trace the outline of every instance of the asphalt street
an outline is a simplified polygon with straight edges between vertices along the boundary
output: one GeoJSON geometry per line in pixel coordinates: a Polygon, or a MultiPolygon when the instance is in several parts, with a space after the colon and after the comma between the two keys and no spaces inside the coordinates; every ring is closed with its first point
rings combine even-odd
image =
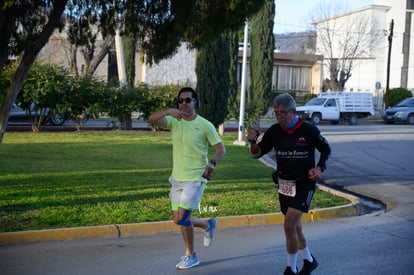
{"type": "MultiPolygon", "coordinates": [[[[414,147],[414,127],[405,125],[390,126],[369,124],[357,126],[339,126],[323,125],[319,127],[330,142],[334,152],[325,175],[327,184],[380,200],[388,205],[386,211],[377,211],[357,216],[304,223],[304,230],[312,252],[318,260],[320,266],[311,274],[413,274],[412,267],[414,256],[414,160],[412,154],[414,147]]],[[[182,236],[177,232],[166,232],[162,230],[158,233],[124,236],[36,242],[4,245],[0,245],[0,266],[1,274],[208,274],[282,274],[286,264],[285,244],[282,224],[277,223],[268,225],[248,226],[224,226],[224,220],[219,220],[219,226],[216,232],[216,238],[211,247],[206,248],[202,246],[202,233],[198,230],[195,235],[196,251],[200,260],[200,266],[186,271],[176,271],[175,266],[183,252],[182,236]]],[[[299,260],[297,267],[301,268],[302,264],[299,260]]]]}
{"type": "MultiPolygon", "coordinates": [[[[174,268],[183,249],[180,233],[163,233],[117,238],[99,238],[80,240],[45,242],[4,246],[0,248],[0,262],[2,274],[206,274],[282,274],[286,261],[282,224],[262,226],[218,229],[215,240],[211,247],[206,248],[202,246],[202,232],[196,232],[196,249],[201,263],[199,267],[185,271],[178,271],[174,268]]],[[[323,222],[305,223],[305,230],[311,250],[319,262],[319,266],[313,274],[408,274],[412,274],[412,260],[414,256],[413,215],[407,217],[394,210],[388,213],[330,220],[323,222]]],[[[298,263],[299,269],[302,263],[298,263]]]]}

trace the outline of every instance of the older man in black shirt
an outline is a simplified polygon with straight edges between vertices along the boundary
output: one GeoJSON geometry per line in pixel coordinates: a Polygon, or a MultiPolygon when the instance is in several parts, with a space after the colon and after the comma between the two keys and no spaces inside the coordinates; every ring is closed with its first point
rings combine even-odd
{"type": "Polygon", "coordinates": [[[274,112],[278,122],[270,127],[264,134],[261,141],[257,143],[259,131],[247,131],[246,136],[249,142],[249,151],[256,159],[266,154],[273,148],[276,154],[277,170],[273,175],[273,180],[277,183],[281,210],[285,217],[284,222],[284,228],[288,258],[287,266],[284,274],[309,274],[316,268],[318,264],[315,258],[310,252],[303,233],[301,219],[303,213],[307,213],[315,190],[316,183],[321,177],[322,172],[326,169],[326,162],[330,154],[331,150],[329,145],[316,126],[305,123],[297,117],[295,101],[291,95],[285,93],[276,97],[273,102],[274,112]],[[298,253],[303,257],[304,263],[302,268],[298,273],[296,263],[298,253]],[[320,154],[318,162],[315,166],[315,149],[319,150],[320,154]]]}

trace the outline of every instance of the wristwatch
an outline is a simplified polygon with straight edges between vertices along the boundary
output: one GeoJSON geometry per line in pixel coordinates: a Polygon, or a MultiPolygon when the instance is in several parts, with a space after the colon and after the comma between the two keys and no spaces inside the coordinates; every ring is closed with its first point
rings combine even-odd
{"type": "Polygon", "coordinates": [[[211,162],[210,163],[214,165],[212,166],[216,166],[217,162],[217,161],[213,159],[209,161],[211,162]]]}

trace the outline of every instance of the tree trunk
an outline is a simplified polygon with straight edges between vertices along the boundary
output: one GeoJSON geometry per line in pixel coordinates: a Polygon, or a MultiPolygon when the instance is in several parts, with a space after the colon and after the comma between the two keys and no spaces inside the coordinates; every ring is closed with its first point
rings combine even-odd
{"type": "Polygon", "coordinates": [[[100,47],[99,53],[95,55],[90,62],[85,71],[85,76],[92,77],[95,72],[97,68],[101,63],[102,61],[109,52],[113,45],[114,41],[114,37],[111,35],[112,36],[107,36],[103,41],[100,47]]]}
{"type": "Polygon", "coordinates": [[[78,77],[79,75],[78,69],[76,56],[77,56],[78,47],[75,45],[71,45],[70,48],[70,68],[71,72],[74,76],[78,77]]]}
{"type": "Polygon", "coordinates": [[[47,42],[50,36],[58,25],[67,2],[67,0],[60,1],[56,1],[52,12],[49,17],[49,22],[45,26],[42,32],[33,40],[27,45],[20,63],[13,78],[12,84],[8,88],[4,101],[0,107],[0,145],[2,144],[3,138],[7,128],[8,120],[10,111],[15,100],[23,85],[24,81],[27,76],[30,69],[35,60],[36,57],[40,51],[47,42]]]}
{"type": "Polygon", "coordinates": [[[124,114],[123,117],[122,126],[121,124],[121,129],[126,130],[132,130],[132,121],[131,114],[124,114]]]}

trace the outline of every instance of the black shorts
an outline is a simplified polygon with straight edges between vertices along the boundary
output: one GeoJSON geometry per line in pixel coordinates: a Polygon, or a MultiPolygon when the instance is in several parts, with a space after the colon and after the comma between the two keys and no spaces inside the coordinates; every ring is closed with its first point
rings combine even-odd
{"type": "Polygon", "coordinates": [[[286,196],[279,193],[279,199],[281,211],[285,216],[289,207],[293,208],[305,213],[308,213],[309,208],[311,203],[311,201],[315,192],[315,182],[309,182],[307,183],[297,184],[296,189],[296,193],[295,197],[286,196]]]}

